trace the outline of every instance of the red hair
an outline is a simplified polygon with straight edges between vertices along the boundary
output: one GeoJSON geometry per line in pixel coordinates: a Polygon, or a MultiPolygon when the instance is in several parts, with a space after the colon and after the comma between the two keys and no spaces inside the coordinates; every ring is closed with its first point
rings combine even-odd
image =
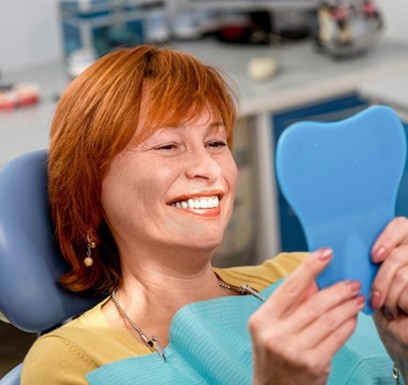
{"type": "Polygon", "coordinates": [[[65,287],[73,291],[86,291],[98,293],[110,291],[119,284],[120,270],[116,244],[104,220],[100,198],[102,181],[113,159],[132,140],[140,115],[141,100],[145,97],[146,119],[147,125],[137,135],[137,140],[142,140],[153,134],[159,127],[172,126],[189,121],[206,108],[223,122],[227,132],[228,144],[232,146],[233,132],[236,116],[236,105],[233,92],[218,71],[184,52],[145,45],[132,48],[121,48],[99,59],[72,82],[66,90],[58,103],[51,128],[49,154],[49,198],[58,241],[61,251],[71,268],[60,280],[65,287]],[[83,262],[87,249],[87,236],[91,237],[97,246],[92,250],[93,266],[87,268],[83,262]],[[148,90],[148,99],[146,99],[146,86],[148,90]]]}

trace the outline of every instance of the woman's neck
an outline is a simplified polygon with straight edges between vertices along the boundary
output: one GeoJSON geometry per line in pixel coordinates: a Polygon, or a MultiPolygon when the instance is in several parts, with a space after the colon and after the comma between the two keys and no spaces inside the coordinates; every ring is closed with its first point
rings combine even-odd
{"type": "MultiPolygon", "coordinates": [[[[219,287],[217,278],[212,269],[209,258],[206,260],[189,256],[180,260],[181,264],[171,259],[171,263],[162,263],[163,259],[143,258],[134,258],[123,263],[121,283],[117,290],[116,295],[119,302],[133,322],[147,335],[160,338],[160,343],[165,346],[168,342],[168,330],[172,319],[177,311],[186,304],[220,297],[228,294],[223,288],[219,287]]],[[[125,327],[137,338],[139,337],[118,312],[111,300],[110,301],[104,306],[103,311],[109,323],[113,326],[125,327]]]]}
{"type": "Polygon", "coordinates": [[[125,268],[122,271],[122,282],[117,291],[123,294],[131,302],[133,298],[144,303],[154,305],[162,302],[166,307],[172,307],[179,308],[185,304],[219,296],[220,293],[217,278],[212,269],[210,262],[200,265],[196,264],[193,266],[186,261],[183,266],[177,267],[163,265],[150,261],[147,263],[142,263],[132,270],[125,268]]]}

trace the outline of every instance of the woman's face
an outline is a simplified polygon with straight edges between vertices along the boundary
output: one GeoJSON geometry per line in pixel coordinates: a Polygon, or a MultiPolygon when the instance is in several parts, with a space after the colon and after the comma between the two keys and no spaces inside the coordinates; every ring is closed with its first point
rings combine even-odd
{"type": "Polygon", "coordinates": [[[114,158],[102,185],[102,202],[106,220],[122,253],[130,250],[162,251],[175,246],[189,249],[212,250],[221,243],[224,231],[232,213],[237,175],[237,168],[228,145],[224,125],[206,112],[193,121],[176,127],[164,127],[138,145],[130,144],[114,158]]]}

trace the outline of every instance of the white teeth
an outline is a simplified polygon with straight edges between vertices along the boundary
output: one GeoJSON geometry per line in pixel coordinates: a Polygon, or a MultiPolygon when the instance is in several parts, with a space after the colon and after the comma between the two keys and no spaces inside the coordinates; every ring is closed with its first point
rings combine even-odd
{"type": "Polygon", "coordinates": [[[217,196],[213,196],[215,197],[205,197],[194,199],[194,200],[190,198],[186,201],[175,202],[171,204],[174,207],[186,209],[186,208],[191,209],[200,209],[215,208],[219,206],[219,200],[217,196]]]}

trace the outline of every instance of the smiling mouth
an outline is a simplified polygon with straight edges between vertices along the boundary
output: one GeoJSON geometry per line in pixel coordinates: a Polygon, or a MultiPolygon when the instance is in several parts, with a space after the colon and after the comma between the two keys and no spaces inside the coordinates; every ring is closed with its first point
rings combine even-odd
{"type": "Polygon", "coordinates": [[[189,210],[198,209],[214,209],[219,207],[219,197],[217,196],[212,196],[208,197],[203,197],[189,198],[188,200],[184,200],[173,202],[170,205],[173,207],[184,209],[191,209],[189,210]]]}

